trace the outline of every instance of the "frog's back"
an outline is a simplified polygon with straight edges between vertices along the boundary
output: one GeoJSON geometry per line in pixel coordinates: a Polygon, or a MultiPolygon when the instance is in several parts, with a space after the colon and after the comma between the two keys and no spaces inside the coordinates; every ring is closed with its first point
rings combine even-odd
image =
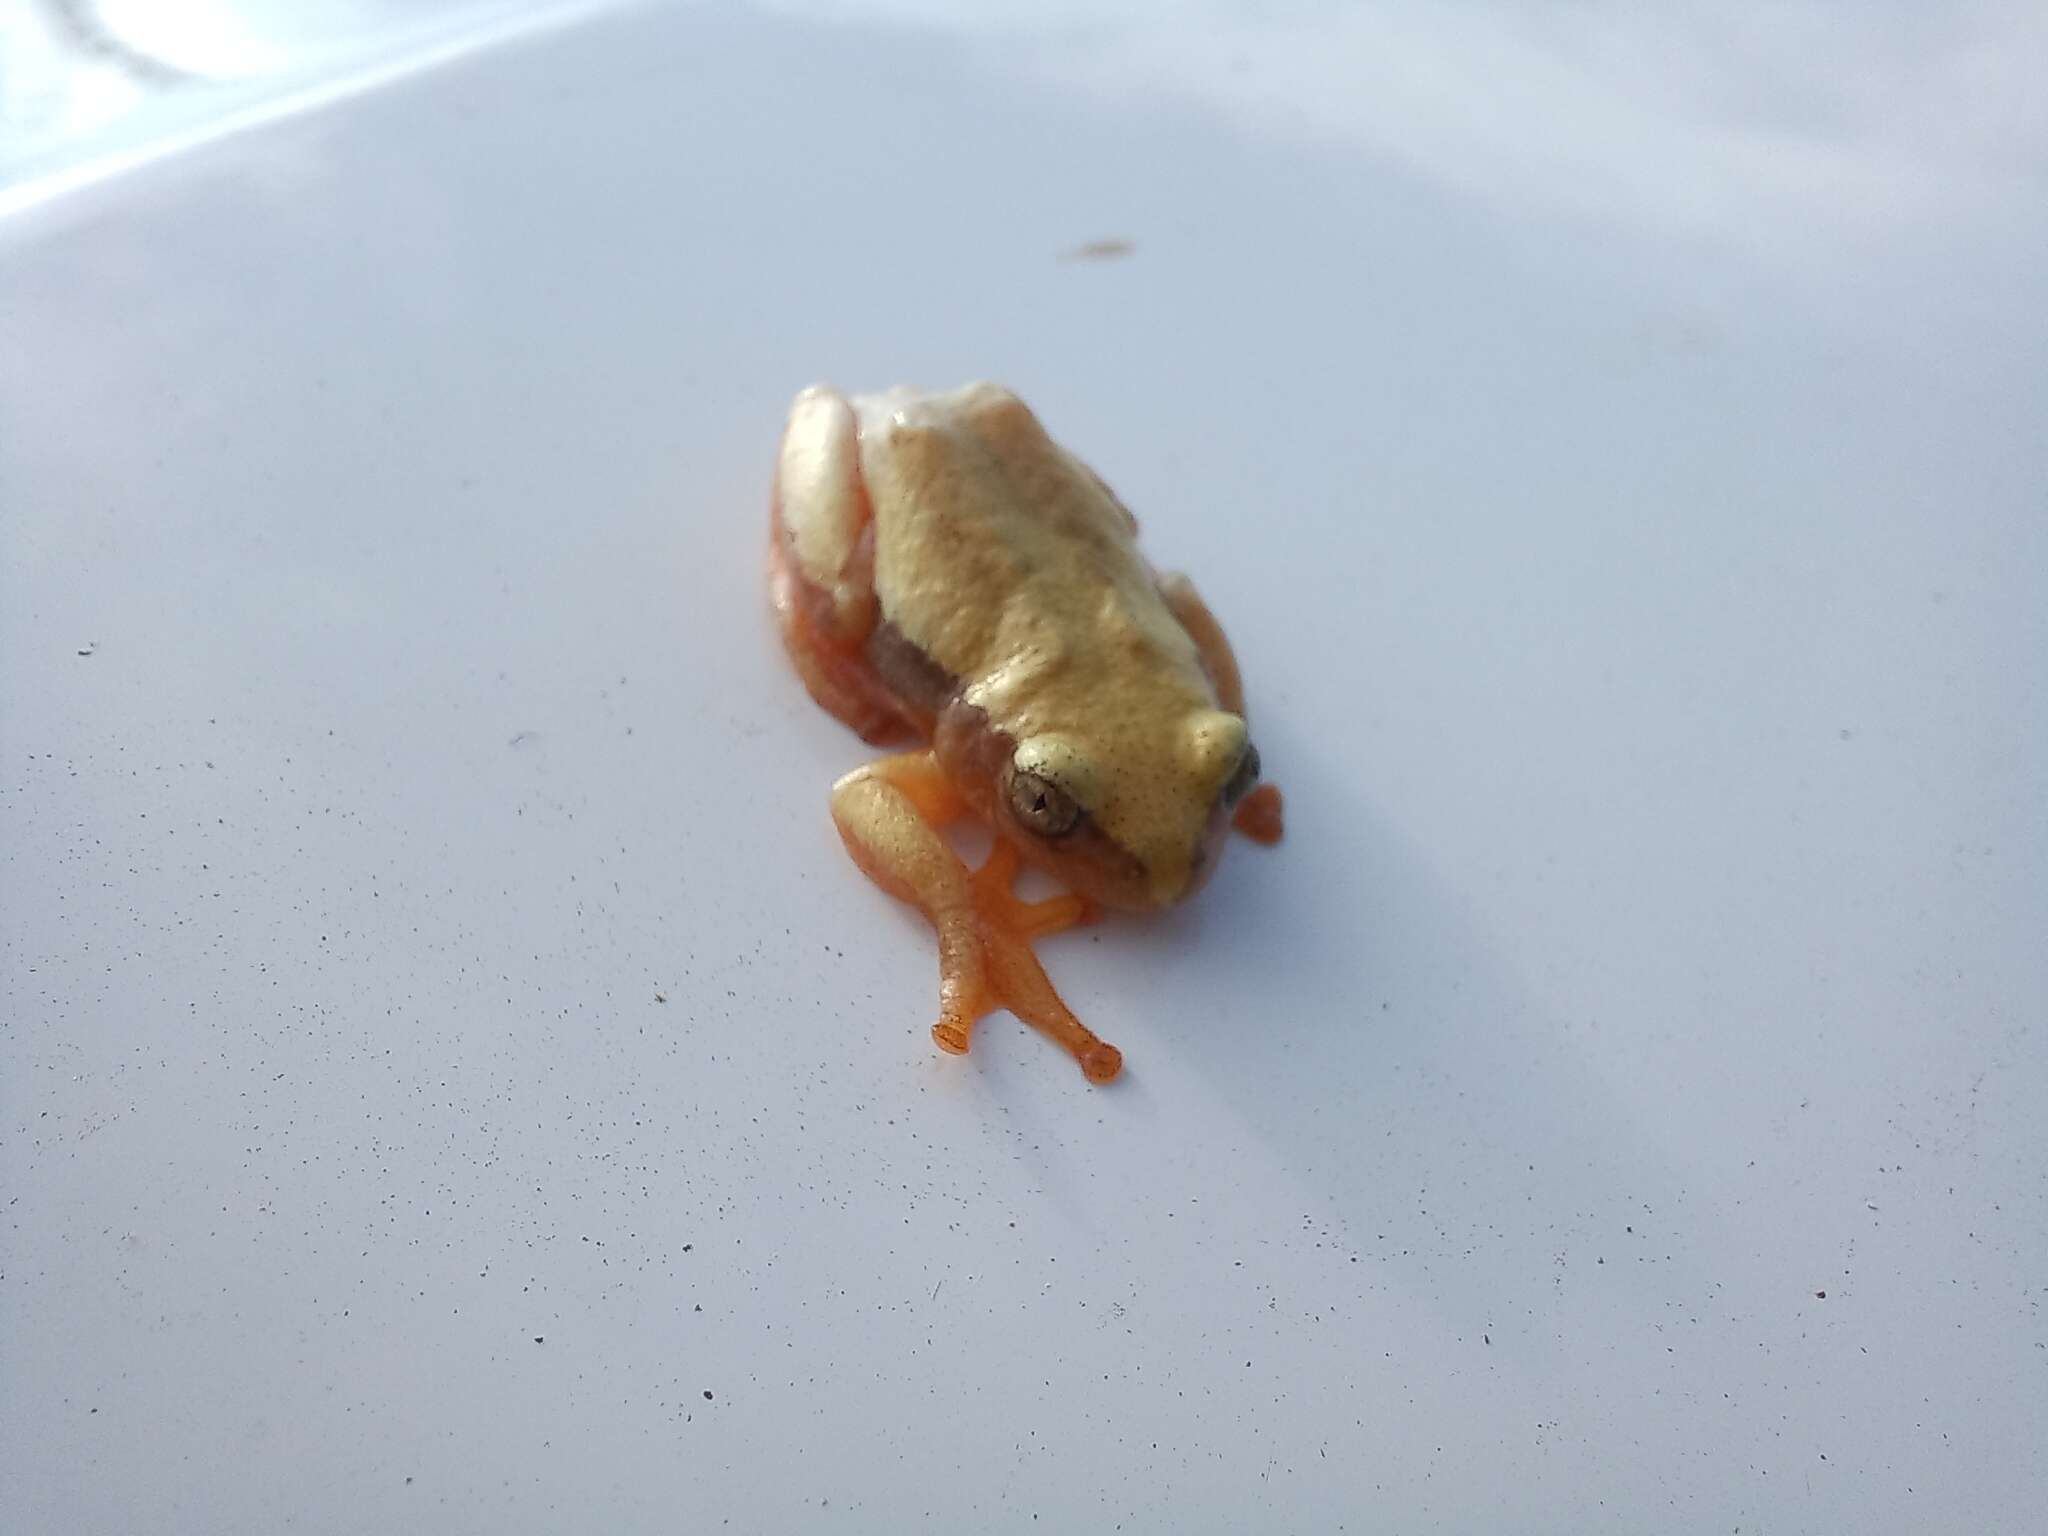
{"type": "Polygon", "coordinates": [[[946,395],[885,394],[858,398],[861,466],[873,513],[875,536],[874,584],[881,609],[917,649],[964,684],[984,683],[997,673],[1071,671],[1077,649],[1092,656],[1091,672],[1121,663],[1205,693],[1193,645],[1161,600],[1155,574],[1137,548],[1135,520],[1095,474],[1050,438],[1028,407],[1006,389],[979,383],[946,395]]]}

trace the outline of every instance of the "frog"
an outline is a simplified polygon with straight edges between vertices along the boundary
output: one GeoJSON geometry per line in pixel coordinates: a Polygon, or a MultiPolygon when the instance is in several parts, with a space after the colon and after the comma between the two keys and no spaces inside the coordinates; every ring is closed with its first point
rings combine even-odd
{"type": "Polygon", "coordinates": [[[852,396],[819,384],[794,397],[779,445],[772,484],[768,590],[784,650],[811,698],[874,747],[894,749],[837,779],[829,812],[849,856],[876,886],[916,907],[936,932],[940,974],[936,1046],[963,1055],[979,1020],[1003,1008],[1066,1048],[1091,1084],[1117,1078],[1123,1054],[1084,1025],[1047,978],[1034,943],[1114,911],[1152,914],[1192,898],[1214,874],[1231,829],[1265,845],[1282,839],[1283,804],[1250,737],[1242,672],[1222,627],[1187,576],[1157,571],[1139,550],[1137,520],[1100,474],[1057,442],[1016,392],[977,382],[945,393],[902,388],[852,396]],[[948,836],[965,820],[990,834],[987,858],[971,869],[948,836]],[[1015,886],[1027,868],[1049,875],[1058,894],[1026,901],[1015,886]]]}

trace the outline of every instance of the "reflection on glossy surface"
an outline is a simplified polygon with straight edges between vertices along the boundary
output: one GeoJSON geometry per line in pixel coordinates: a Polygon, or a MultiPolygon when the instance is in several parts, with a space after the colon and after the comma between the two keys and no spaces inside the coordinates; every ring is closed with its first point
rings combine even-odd
{"type": "Polygon", "coordinates": [[[0,10],[0,190],[41,178],[53,177],[87,163],[132,155],[158,139],[176,137],[269,100],[469,38],[482,38],[520,16],[545,10],[549,0],[153,0],[15,0],[0,10]]]}
{"type": "MultiPolygon", "coordinates": [[[[759,10],[957,38],[987,61],[1034,71],[1115,100],[1186,101],[1222,111],[1265,132],[1357,149],[1419,181],[1510,210],[1550,212],[1793,262],[1842,259],[1865,241],[1964,225],[2040,224],[2048,178],[2048,10],[2028,0],[1976,0],[1935,8],[1744,0],[1721,6],[1645,7],[1607,0],[1567,7],[1531,7],[1500,0],[1453,8],[1420,0],[1268,6],[1225,0],[1194,6],[1103,0],[990,10],[938,0],[761,0],[759,10]]],[[[562,7],[543,0],[29,0],[0,18],[0,186],[95,153],[109,127],[164,93],[215,86],[212,111],[230,112],[250,96],[216,89],[222,81],[263,82],[275,93],[467,37],[478,41],[516,17],[562,7]]],[[[130,143],[153,131],[146,115],[131,123],[130,143]]]]}

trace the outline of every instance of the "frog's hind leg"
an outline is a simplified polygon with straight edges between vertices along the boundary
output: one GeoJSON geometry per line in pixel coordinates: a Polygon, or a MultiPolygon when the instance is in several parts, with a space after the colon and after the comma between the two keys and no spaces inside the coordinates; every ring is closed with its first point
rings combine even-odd
{"type": "MultiPolygon", "coordinates": [[[[1194,643],[1222,708],[1243,717],[1247,714],[1242,675],[1225,632],[1189,578],[1176,572],[1158,577],[1158,587],[1163,601],[1194,643]]],[[[1283,797],[1276,785],[1258,784],[1236,808],[1232,818],[1233,827],[1256,842],[1269,845],[1280,842],[1284,826],[1283,797]]]]}
{"type": "Polygon", "coordinates": [[[777,465],[771,521],[770,595],[786,651],[814,701],[876,745],[918,734],[915,724],[877,673],[864,648],[878,621],[873,582],[874,547],[871,506],[860,476],[857,427],[849,402],[830,390],[806,390],[794,403],[777,465]]]}
{"type": "Polygon", "coordinates": [[[833,788],[833,816],[851,856],[877,885],[921,910],[937,932],[940,954],[940,1018],[931,1031],[940,1048],[957,1054],[967,1051],[974,1023],[994,1009],[1005,1008],[1052,1037],[1073,1055],[1090,1081],[1107,1082],[1121,1070],[1121,1053],[1086,1029],[1061,1000],[1030,949],[1030,939],[1086,919],[1090,911],[1077,897],[1023,904],[1010,893],[1016,854],[1000,841],[981,875],[970,875],[938,830],[963,813],[963,801],[928,752],[882,759],[845,777],[833,788]]]}
{"type": "Polygon", "coordinates": [[[1162,600],[1193,642],[1222,709],[1243,716],[1247,713],[1241,672],[1225,632],[1188,577],[1178,572],[1159,575],[1157,585],[1162,600]]]}
{"type": "Polygon", "coordinates": [[[778,528],[770,553],[771,598],[786,652],[813,700],[873,745],[902,741],[919,733],[856,642],[849,645],[820,610],[829,601],[796,570],[787,541],[778,528]]]}

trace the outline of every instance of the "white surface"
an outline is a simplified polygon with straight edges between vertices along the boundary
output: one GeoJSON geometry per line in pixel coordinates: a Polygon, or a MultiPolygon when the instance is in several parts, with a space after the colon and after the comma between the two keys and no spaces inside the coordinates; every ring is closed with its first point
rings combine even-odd
{"type": "MultiPolygon", "coordinates": [[[[1198,83],[1063,73],[1062,53],[884,25],[631,13],[507,49],[186,155],[0,224],[0,1111],[6,1192],[0,1326],[0,1526],[11,1531],[901,1529],[2019,1530],[2037,1512],[2048,1418],[2048,956],[2048,516],[2039,237],[2041,140],[1943,142],[1987,197],[1889,199],[1885,142],[1847,151],[1871,175],[1786,199],[1669,137],[1671,185],[1721,169],[1720,219],[1676,224],[1629,191],[1561,149],[1515,199],[1374,139],[1279,121],[1198,83]],[[760,594],[766,474],[785,398],[803,382],[952,384],[982,374],[1014,383],[1137,509],[1156,555],[1195,573],[1237,637],[1293,835],[1276,853],[1243,848],[1185,913],[1049,943],[1048,968],[1131,1064],[1109,1092],[1006,1019],[962,1062],[932,1052],[930,937],[850,868],[823,813],[825,785],[862,753],[784,671],[760,594]],[[1137,242],[1121,263],[1056,259],[1108,236],[1137,242]]],[[[1588,99],[1570,71],[1520,82],[1559,121],[1588,99]]],[[[1498,51],[1442,46],[1483,78],[1498,51]]]]}

